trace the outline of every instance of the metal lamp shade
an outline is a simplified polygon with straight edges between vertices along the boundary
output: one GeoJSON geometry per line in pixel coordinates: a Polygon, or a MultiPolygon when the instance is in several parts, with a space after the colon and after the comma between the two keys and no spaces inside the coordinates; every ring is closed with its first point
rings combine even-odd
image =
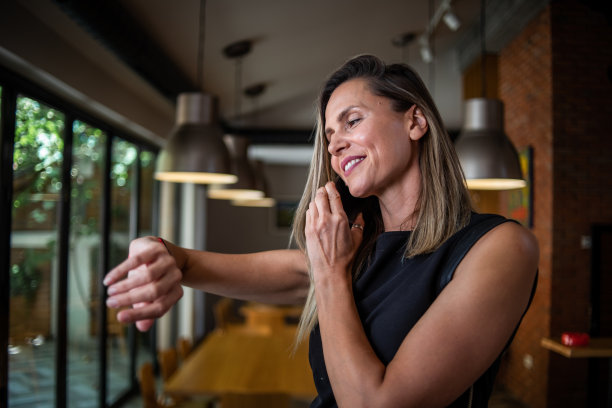
{"type": "Polygon", "coordinates": [[[200,93],[183,93],[178,96],[176,125],[169,137],[167,144],[158,157],[155,178],[162,181],[185,183],[212,184],[222,184],[233,183],[237,182],[237,177],[231,173],[230,158],[226,147],[222,139],[223,133],[215,121],[214,112],[214,100],[212,96],[200,93]]]}
{"type": "Polygon", "coordinates": [[[468,188],[478,190],[507,190],[521,188],[526,185],[521,169],[517,151],[503,131],[503,104],[499,100],[484,98],[476,98],[465,101],[465,118],[464,127],[456,143],[455,148],[465,175],[468,188]]]}
{"type": "Polygon", "coordinates": [[[225,135],[223,139],[230,153],[231,165],[232,173],[237,174],[238,180],[235,184],[227,185],[212,185],[208,192],[208,197],[214,199],[234,200],[249,199],[258,199],[263,198],[264,192],[258,188],[255,177],[254,170],[249,162],[247,154],[248,148],[248,140],[243,137],[239,137],[231,135],[225,135]]]}
{"type": "Polygon", "coordinates": [[[245,207],[274,207],[276,204],[276,200],[268,195],[269,190],[264,171],[264,163],[260,160],[255,160],[252,167],[254,171],[255,183],[258,189],[264,193],[264,197],[255,199],[235,199],[230,203],[234,206],[245,207]]]}

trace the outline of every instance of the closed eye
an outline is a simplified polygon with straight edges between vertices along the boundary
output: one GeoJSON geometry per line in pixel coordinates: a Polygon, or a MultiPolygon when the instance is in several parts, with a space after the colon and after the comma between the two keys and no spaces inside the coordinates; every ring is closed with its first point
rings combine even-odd
{"type": "Polygon", "coordinates": [[[357,123],[361,121],[361,118],[355,118],[357,119],[352,119],[347,121],[346,124],[347,124],[347,128],[351,128],[355,126],[357,123]]]}

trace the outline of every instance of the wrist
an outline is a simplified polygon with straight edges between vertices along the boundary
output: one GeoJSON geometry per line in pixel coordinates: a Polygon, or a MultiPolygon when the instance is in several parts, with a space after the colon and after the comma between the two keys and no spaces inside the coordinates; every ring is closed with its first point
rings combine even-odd
{"type": "Polygon", "coordinates": [[[338,270],[322,271],[318,271],[319,273],[314,272],[314,282],[316,293],[319,293],[323,295],[339,293],[341,291],[345,290],[352,294],[352,281],[351,274],[345,269],[342,268],[338,270]]]}
{"type": "Polygon", "coordinates": [[[165,247],[165,249],[172,258],[174,258],[177,267],[182,273],[184,269],[187,261],[185,251],[180,247],[167,240],[160,237],[155,237],[156,240],[165,247]]]}
{"type": "Polygon", "coordinates": [[[163,238],[159,237],[157,237],[157,240],[164,246],[168,253],[172,256],[172,253],[168,247],[168,246],[163,238]]]}

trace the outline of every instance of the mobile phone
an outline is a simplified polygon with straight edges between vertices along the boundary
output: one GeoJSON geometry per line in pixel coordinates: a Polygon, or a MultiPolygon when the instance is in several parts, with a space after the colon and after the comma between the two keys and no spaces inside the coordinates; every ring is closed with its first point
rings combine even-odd
{"type": "Polygon", "coordinates": [[[342,179],[338,177],[335,182],[336,189],[337,189],[340,195],[343,207],[345,212],[350,223],[353,223],[358,214],[363,211],[367,203],[367,199],[359,198],[352,196],[348,188],[342,179]]]}

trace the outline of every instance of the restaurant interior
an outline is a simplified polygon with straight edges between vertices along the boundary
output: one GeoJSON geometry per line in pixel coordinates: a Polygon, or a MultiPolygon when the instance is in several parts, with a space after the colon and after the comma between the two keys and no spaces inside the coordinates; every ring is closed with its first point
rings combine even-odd
{"type": "Polygon", "coordinates": [[[612,407],[612,139],[608,122],[612,115],[612,5],[598,0],[316,0],[300,2],[289,0],[125,0],[121,1],[13,0],[0,2],[1,271],[0,276],[0,407],[306,407],[315,394],[306,343],[292,351],[301,305],[271,305],[229,299],[185,288],[183,298],[146,333],[118,322],[115,311],[105,306],[104,274],[127,257],[130,240],[150,234],[185,247],[227,253],[243,253],[296,246],[291,239],[292,217],[303,191],[312,154],[316,96],[325,78],[348,58],[365,53],[413,66],[429,89],[458,152],[476,210],[514,218],[534,233],[540,248],[538,283],[533,301],[508,351],[503,356],[490,407],[612,407]],[[486,142],[470,136],[472,120],[487,116],[494,125],[486,142]],[[587,333],[588,345],[571,347],[561,341],[565,333],[587,333]],[[482,147],[493,142],[501,157],[482,147]],[[484,179],[504,182],[500,185],[477,184],[484,179]]]}

